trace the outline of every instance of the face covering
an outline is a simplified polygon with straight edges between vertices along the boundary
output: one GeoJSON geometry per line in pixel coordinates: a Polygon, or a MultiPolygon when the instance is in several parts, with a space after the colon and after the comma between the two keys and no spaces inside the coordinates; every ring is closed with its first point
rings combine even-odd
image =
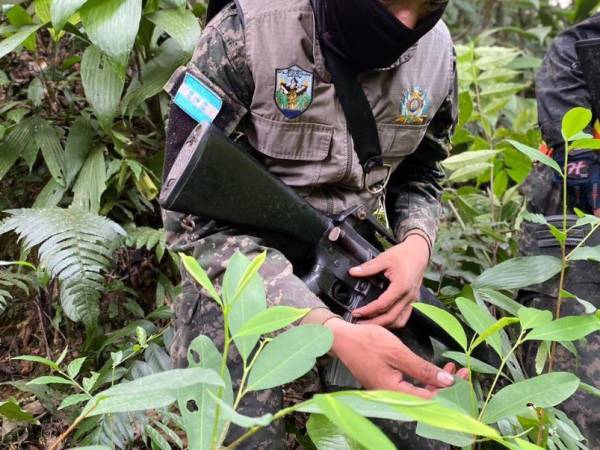
{"type": "Polygon", "coordinates": [[[321,42],[342,58],[358,73],[362,73],[372,70],[391,66],[410,48],[422,37],[434,27],[441,18],[445,10],[446,2],[435,1],[435,5],[441,4],[428,17],[417,24],[416,28],[412,29],[407,27],[399,20],[378,0],[314,0],[315,9],[321,42]]]}

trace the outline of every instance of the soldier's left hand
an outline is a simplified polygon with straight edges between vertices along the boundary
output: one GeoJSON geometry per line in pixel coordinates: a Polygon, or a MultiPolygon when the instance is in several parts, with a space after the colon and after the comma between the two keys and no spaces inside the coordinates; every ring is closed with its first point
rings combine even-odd
{"type": "Polygon", "coordinates": [[[350,275],[357,277],[367,277],[382,274],[390,281],[389,287],[379,298],[368,305],[353,312],[353,316],[358,319],[363,319],[359,323],[380,325],[390,329],[401,328],[406,325],[412,311],[412,304],[418,297],[423,278],[429,262],[429,247],[426,240],[421,235],[410,235],[402,243],[387,250],[374,259],[350,270],[350,275]]]}

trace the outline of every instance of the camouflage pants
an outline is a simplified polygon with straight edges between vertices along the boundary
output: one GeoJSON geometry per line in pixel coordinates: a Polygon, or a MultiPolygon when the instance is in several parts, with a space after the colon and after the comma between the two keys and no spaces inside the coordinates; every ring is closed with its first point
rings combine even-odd
{"type": "MultiPolygon", "coordinates": [[[[251,259],[263,251],[268,250],[267,260],[259,273],[264,278],[269,305],[285,304],[290,306],[316,308],[324,306],[294,273],[290,263],[279,251],[266,247],[263,241],[254,237],[240,235],[229,231],[221,231],[202,238],[202,231],[191,225],[187,231],[177,230],[178,234],[168,233],[171,249],[195,256],[216,285],[220,284],[228,259],[238,250],[251,259]]],[[[200,288],[183,272],[183,291],[175,303],[175,334],[170,350],[175,367],[187,367],[187,350],[193,339],[200,335],[209,336],[221,350],[224,341],[222,316],[218,305],[202,293],[200,288]]],[[[448,445],[418,437],[415,433],[415,424],[386,421],[377,421],[381,428],[401,450],[448,450],[448,445]]],[[[283,407],[283,389],[277,388],[247,395],[240,405],[239,412],[251,416],[257,416],[278,411],[283,407]]],[[[244,449],[282,450],[287,448],[285,425],[280,422],[262,430],[237,448],[244,449]]],[[[311,387],[312,392],[298,392],[291,395],[297,399],[309,398],[323,387],[316,368],[299,385],[311,387]]],[[[228,364],[234,385],[234,391],[239,385],[243,369],[240,354],[234,349],[230,352],[228,364]]],[[[232,440],[244,431],[234,426],[227,440],[232,440]]],[[[170,225],[165,221],[168,232],[170,225]]]]}
{"type": "MultiPolygon", "coordinates": [[[[584,384],[585,383],[600,389],[600,331],[588,336],[585,341],[575,344],[578,352],[576,357],[561,345],[557,346],[553,371],[564,371],[576,374],[584,384]]],[[[587,440],[587,445],[591,450],[600,449],[600,398],[589,393],[579,390],[568,400],[559,407],[575,422],[583,435],[587,440]]],[[[546,295],[533,294],[522,298],[526,306],[554,311],[556,299],[546,295]]],[[[524,361],[528,362],[527,369],[531,376],[535,376],[535,360],[538,344],[533,343],[525,348],[524,361]]],[[[561,308],[561,317],[579,315],[584,314],[584,307],[574,301],[566,301],[561,308]]],[[[595,306],[600,308],[600,302],[595,300],[595,306]]]]}

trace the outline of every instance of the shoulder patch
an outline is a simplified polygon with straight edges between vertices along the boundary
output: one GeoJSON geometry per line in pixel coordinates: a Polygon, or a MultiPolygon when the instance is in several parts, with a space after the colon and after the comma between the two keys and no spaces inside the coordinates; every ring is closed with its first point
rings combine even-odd
{"type": "Polygon", "coordinates": [[[192,75],[187,73],[183,81],[174,98],[173,102],[191,117],[198,122],[207,122],[212,123],[223,107],[223,100],[213,91],[202,82],[192,75]]]}
{"type": "Polygon", "coordinates": [[[430,105],[430,101],[428,93],[419,86],[415,86],[404,91],[400,106],[400,113],[397,117],[395,122],[404,125],[421,125],[427,122],[430,105]]]}
{"type": "Polygon", "coordinates": [[[294,119],[306,112],[312,103],[313,99],[314,74],[309,72],[296,65],[287,68],[276,70],[275,98],[275,102],[280,111],[289,119],[294,119]]]}

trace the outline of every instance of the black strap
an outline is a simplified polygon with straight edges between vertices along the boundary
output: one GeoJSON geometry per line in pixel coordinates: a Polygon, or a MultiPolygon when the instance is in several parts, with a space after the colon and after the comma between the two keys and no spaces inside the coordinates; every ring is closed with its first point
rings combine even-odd
{"type": "MultiPolygon", "coordinates": [[[[383,166],[383,161],[381,147],[376,123],[371,106],[362,87],[357,75],[347,62],[336,53],[324,42],[327,36],[318,31],[321,46],[325,59],[327,68],[331,74],[336,93],[344,112],[350,133],[353,139],[354,147],[363,168],[367,173],[376,167],[383,166]]],[[[319,13],[320,9],[315,3],[324,0],[311,0],[316,19],[318,29],[323,29],[324,17],[319,13]]]]}

